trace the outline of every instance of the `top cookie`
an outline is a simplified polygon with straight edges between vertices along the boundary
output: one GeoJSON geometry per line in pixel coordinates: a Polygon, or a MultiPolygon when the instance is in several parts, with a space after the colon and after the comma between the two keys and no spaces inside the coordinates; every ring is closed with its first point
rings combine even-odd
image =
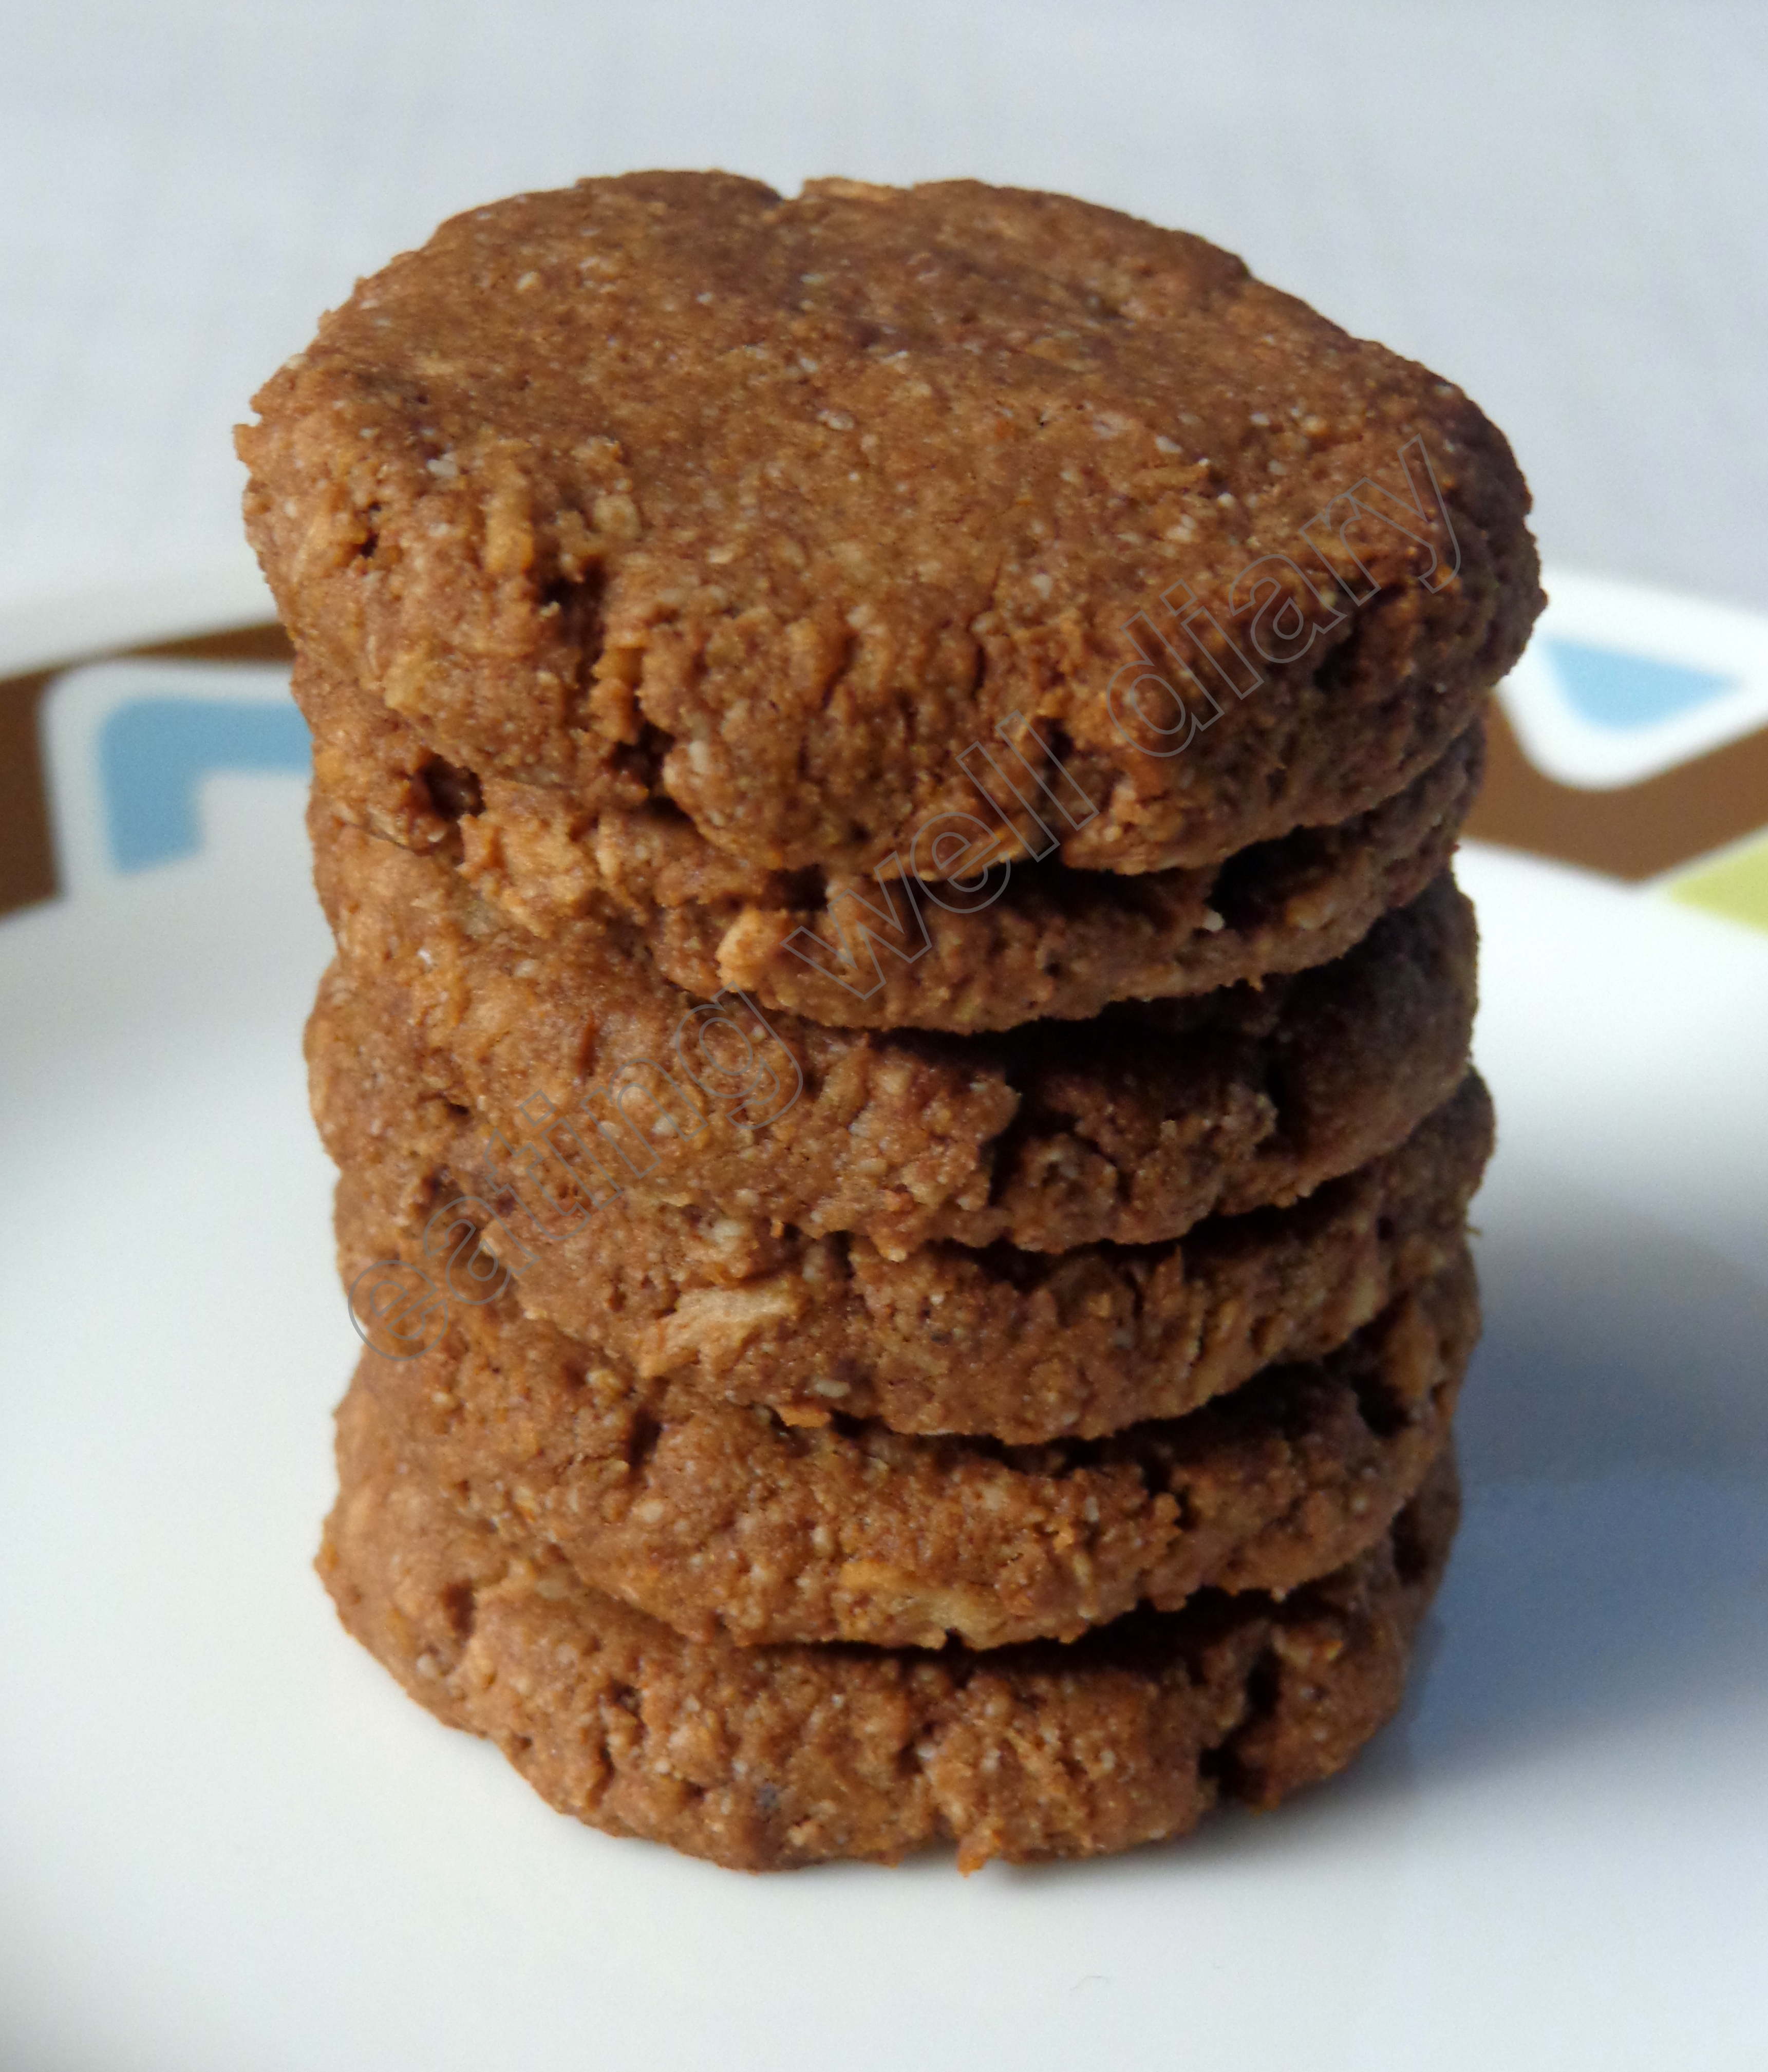
{"type": "Polygon", "coordinates": [[[1445,750],[1519,652],[1540,601],[1526,488],[1502,436],[1452,384],[1335,327],[1202,240],[1065,198],[956,182],[901,190],[817,181],[795,199],[725,175],[653,172],[525,195],[455,219],[364,283],[254,399],[262,421],[240,432],[249,529],[295,640],[401,716],[432,749],[445,787],[500,775],[557,787],[592,814],[671,803],[713,846],[747,863],[977,882],[984,862],[1056,853],[1073,866],[1133,872],[1208,863],[1301,825],[1331,824],[1393,794],[1445,750]]]}

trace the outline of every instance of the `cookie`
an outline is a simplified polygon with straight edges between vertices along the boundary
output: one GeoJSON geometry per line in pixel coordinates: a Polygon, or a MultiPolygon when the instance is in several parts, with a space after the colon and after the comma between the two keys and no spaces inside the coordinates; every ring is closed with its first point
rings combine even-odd
{"type": "Polygon", "coordinates": [[[1484,771],[1484,723],[1478,722],[1400,794],[1335,827],[1301,830],[1214,865],[1129,878],[1046,863],[1014,866],[986,904],[955,911],[917,883],[754,870],[712,848],[680,815],[656,808],[587,819],[559,788],[495,778],[464,792],[443,778],[414,734],[355,687],[339,688],[303,659],[294,668],[294,693],[314,730],[315,778],[343,816],[375,833],[454,860],[480,895],[543,940],[582,916],[621,911],[640,925],[662,975],[702,999],[735,985],[760,1003],[837,1026],[1003,1030],[1034,1018],[1084,1018],[1117,1000],[1183,996],[1327,961],[1351,948],[1386,910],[1407,903],[1448,865],[1484,771]]]}
{"type": "MultiPolygon", "coordinates": [[[[787,1224],[814,1236],[850,1230],[894,1257],[937,1239],[1055,1252],[1092,1242],[1161,1243],[1208,1215],[1288,1202],[1399,1145],[1463,1077],[1474,1001],[1475,935],[1470,909],[1445,874],[1330,965],[1187,1001],[1125,1004],[1087,1023],[1041,1022],[989,1037],[837,1030],[785,1014],[764,1016],[740,993],[701,1004],[660,978],[642,937],[586,921],[541,947],[475,896],[451,868],[338,821],[317,792],[310,816],[319,890],[352,983],[383,1018],[412,1029],[430,1085],[496,1130],[510,1161],[559,1194],[561,1226],[619,1194],[787,1224]]],[[[348,1058],[311,1060],[316,1071],[352,1070],[348,1058]]]]}
{"type": "MultiPolygon", "coordinates": [[[[698,1638],[722,1630],[742,1643],[846,1640],[938,1647],[949,1634],[981,1648],[1043,1635],[1067,1638],[1145,1602],[1172,1610],[1203,1587],[1284,1591],[1355,1557],[1379,1536],[1440,1450],[1479,1319],[1471,1266],[1463,1244],[1450,1262],[1320,1362],[1276,1367],[1186,1416],[1096,1440],[1012,1449],[985,1439],[913,1437],[846,1416],[806,1429],[664,1382],[645,1383],[610,1353],[524,1317],[509,1291],[454,1306],[447,1327],[429,1349],[407,1360],[366,1351],[358,1374],[397,1426],[423,1429],[446,1478],[483,1515],[515,1517],[561,1548],[584,1579],[698,1638]]],[[[398,1230],[376,1224],[344,1194],[339,1260],[349,1285],[401,1253],[398,1230]]]]}
{"type": "Polygon", "coordinates": [[[735,1868],[780,1868],[840,1857],[894,1862],[927,1844],[956,1842],[960,1867],[1098,1854],[1183,1834],[1223,1799],[1265,1807],[1341,1769],[1399,1706],[1411,1638],[1445,1567],[1458,1511],[1453,1459],[1446,1452],[1385,1539],[1356,1562],[1285,1598],[1202,1597],[1179,1614],[1138,1614],[1070,1644],[1034,1643],[989,1655],[954,1647],[932,1655],[852,1648],[742,1649],[723,1640],[697,1644],[580,1582],[553,1548],[467,1516],[447,1495],[420,1441],[391,1430],[371,1394],[354,1389],[339,1413],[340,1490],[317,1564],[347,1629],[446,1723],[489,1737],[551,1805],[611,1834],[649,1838],[735,1868]]]}
{"type": "MultiPolygon", "coordinates": [[[[1180,1415],[1273,1363],[1330,1352],[1400,1292],[1449,1263],[1492,1143],[1490,1098],[1474,1074],[1398,1149],[1289,1208],[1207,1220],[1180,1240],[1145,1248],[1088,1247],[1058,1256],[937,1244],[894,1260],[849,1233],[822,1239],[723,1214],[616,1200],[553,1241],[508,1188],[483,1175],[482,1145],[471,1119],[424,1088],[406,1033],[368,1014],[335,967],[323,986],[309,1041],[317,1058],[350,1061],[315,1074],[315,1111],[327,1149],[347,1173],[339,1213],[398,1226],[414,1258],[437,1212],[462,1196],[488,1251],[522,1268],[515,1293],[524,1313],[605,1346],[648,1379],[668,1375],[731,1402],[765,1404],[794,1424],[826,1422],[835,1410],[909,1433],[988,1433],[1016,1444],[1100,1434],[1139,1420],[1180,1415]]],[[[445,1250],[458,1241],[458,1226],[443,1218],[445,1250]]]]}
{"type": "Polygon", "coordinates": [[[1073,868],[1131,873],[1211,864],[1300,826],[1334,824],[1394,794],[1446,751],[1520,652],[1541,602],[1526,487],[1503,437],[1451,383],[1338,329],[1202,240],[1066,198],[952,182],[901,191],[823,180],[792,199],[724,174],[647,173],[529,195],[457,217],[364,283],[253,399],[261,421],[239,431],[248,529],[296,645],[396,713],[463,785],[506,778],[557,789],[584,820],[666,806],[726,855],[767,870],[917,870],[931,882],[963,878],[977,824],[1002,857],[1050,851],[1073,868]]]}

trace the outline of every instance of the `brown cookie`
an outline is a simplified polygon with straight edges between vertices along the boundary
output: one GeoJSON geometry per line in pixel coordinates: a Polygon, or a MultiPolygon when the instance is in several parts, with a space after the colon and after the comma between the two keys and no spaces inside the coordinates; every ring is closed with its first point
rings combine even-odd
{"type": "MultiPolygon", "coordinates": [[[[983,1439],[915,1437],[848,1417],[808,1429],[663,1382],[646,1383],[606,1351],[524,1317],[508,1289],[478,1303],[454,1300],[448,1326],[429,1350],[408,1359],[365,1352],[358,1375],[397,1426],[423,1429],[449,1484],[493,1521],[511,1515],[561,1547],[585,1580],[698,1638],[722,1630],[742,1643],[844,1640],[938,1647],[949,1634],[981,1648],[1046,1635],[1067,1638],[1145,1602],[1173,1610],[1200,1588],[1285,1590],[1355,1557],[1382,1533],[1440,1450],[1479,1320],[1471,1265],[1463,1244],[1452,1261],[1320,1362],[1274,1367],[1181,1420],[1136,1425],[1112,1437],[1013,1449],[983,1439]]],[[[412,1256],[397,1228],[372,1223],[358,1198],[339,1224],[341,1268],[359,1296],[376,1262],[412,1256]]]]}
{"type": "MultiPolygon", "coordinates": [[[[504,921],[448,867],[338,821],[317,793],[310,814],[319,889],[352,980],[378,1016],[413,1030],[427,1083],[500,1133],[510,1161],[557,1193],[561,1221],[619,1194],[787,1224],[815,1236],[851,1230],[893,1258],[936,1239],[1054,1252],[1098,1241],[1152,1244],[1178,1235],[1205,1215],[1288,1203],[1399,1145],[1463,1077],[1474,1000],[1475,935],[1470,909],[1446,874],[1330,965],[1190,1000],[1120,1005],[1088,1023],[1042,1022],[989,1037],[849,1031],[759,1011],[741,994],[700,1004],[657,975],[642,937],[584,921],[543,947],[504,921]]],[[[316,1073],[354,1071],[350,1058],[309,1057],[316,1073]]]]}
{"type": "Polygon", "coordinates": [[[1285,1598],[1203,1597],[1178,1614],[1138,1614],[1067,1645],[1037,1642],[989,1655],[952,1647],[934,1655],[848,1648],[742,1649],[722,1640],[697,1644],[580,1582],[555,1551],[524,1533],[495,1531],[450,1499],[421,1441],[390,1429],[370,1393],[357,1388],[339,1412],[339,1492],[317,1564],[347,1627],[417,1700],[447,1723],[488,1736],[553,1806],[610,1833],[649,1838],[731,1867],[759,1871],[842,1857],[895,1861],[927,1844],[956,1841],[960,1866],[1104,1853],[1186,1832],[1219,1799],[1266,1807],[1342,1768],[1399,1705],[1411,1638],[1445,1567],[1458,1510],[1452,1455],[1446,1452],[1383,1542],[1347,1568],[1285,1598]]]}
{"type": "Polygon", "coordinates": [[[303,658],[294,668],[294,693],[314,730],[315,779],[343,816],[373,832],[456,862],[481,896],[542,939],[582,916],[623,912],[640,926],[663,976],[703,999],[735,985],[761,1004],[837,1026],[1001,1030],[1036,1018],[1086,1018],[1116,1000],[1179,997],[1328,961],[1355,944],[1384,911],[1410,902],[1448,865],[1484,770],[1484,726],[1478,722],[1400,794],[1334,827],[1301,829],[1215,864],[1129,878],[1047,862],[1014,866],[985,903],[957,911],[913,879],[885,882],[818,872],[771,872],[737,862],[706,842],[685,817],[664,808],[590,816],[559,788],[492,777],[464,791],[446,783],[418,736],[356,686],[341,686],[303,658]]]}
{"type": "MultiPolygon", "coordinates": [[[[709,1211],[615,1200],[557,1240],[483,1171],[482,1144],[471,1118],[423,1087],[407,1033],[371,1016],[335,967],[323,986],[309,1040],[317,1058],[350,1062],[315,1074],[315,1112],[326,1145],[346,1173],[338,1214],[398,1226],[409,1256],[422,1257],[422,1237],[439,1211],[463,1195],[479,1202],[465,1213],[491,1252],[521,1268],[515,1294],[524,1313],[607,1347],[648,1379],[668,1375],[731,1402],[766,1404],[792,1424],[826,1423],[834,1411],[911,1433],[988,1433],[1014,1443],[1099,1435],[1145,1419],[1178,1416],[1277,1360],[1313,1358],[1334,1349],[1401,1290],[1440,1269],[1454,1256],[1492,1140],[1491,1102],[1475,1074],[1396,1151],[1326,1186],[1295,1207],[1207,1220],[1180,1240],[1149,1248],[1088,1247],[1060,1256],[936,1244],[894,1260],[849,1233],[824,1238],[709,1211]]],[[[459,1242],[459,1225],[443,1216],[443,1251],[459,1242]]]]}
{"type": "Polygon", "coordinates": [[[666,803],[728,856],[765,868],[865,873],[927,849],[931,880],[961,877],[960,824],[995,825],[1002,855],[1055,848],[1071,867],[1134,872],[1211,863],[1298,826],[1334,824],[1392,795],[1443,754],[1519,653],[1540,602],[1526,487],[1503,438],[1452,384],[1334,327],[1202,240],[1065,198],[955,182],[900,191],[824,180],[792,199],[723,174],[648,173],[515,198],[454,219],[359,288],[254,399],[262,421],[241,431],[248,528],[296,644],[398,713],[463,786],[502,776],[558,789],[587,820],[666,803]]]}

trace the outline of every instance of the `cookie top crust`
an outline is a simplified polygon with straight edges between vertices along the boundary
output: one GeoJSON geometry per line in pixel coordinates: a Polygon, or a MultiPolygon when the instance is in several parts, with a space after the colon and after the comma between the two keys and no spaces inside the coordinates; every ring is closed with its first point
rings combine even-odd
{"type": "MultiPolygon", "coordinates": [[[[522,196],[454,219],[358,289],[254,399],[261,421],[241,431],[249,529],[296,642],[372,693],[459,771],[557,786],[591,813],[670,804],[716,849],[764,869],[911,870],[917,835],[945,813],[979,816],[977,748],[1030,796],[1036,769],[1074,812],[1051,816],[1065,862],[1125,872],[1214,861],[1252,842],[1366,810],[1440,755],[1519,651],[1540,601],[1525,487],[1503,438],[1452,384],[1335,327],[1203,240],[1066,198],[956,182],[901,190],[817,181],[793,199],[724,174],[648,173],[522,196]]],[[[996,783],[995,855],[1023,853],[1041,839],[996,783]]],[[[958,842],[929,841],[913,867],[923,878],[961,878],[958,842]]]]}

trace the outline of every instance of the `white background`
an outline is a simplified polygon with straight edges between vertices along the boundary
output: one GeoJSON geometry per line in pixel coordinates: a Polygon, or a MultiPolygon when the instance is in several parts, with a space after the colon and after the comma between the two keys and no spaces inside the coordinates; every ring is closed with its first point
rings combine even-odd
{"type": "Polygon", "coordinates": [[[1510,435],[1536,489],[1546,559],[1768,606],[1762,483],[1768,471],[1762,339],[1768,335],[1768,9],[1679,0],[1245,5],[791,0],[459,6],[349,0],[126,6],[116,0],[14,3],[0,18],[0,607],[133,565],[145,575],[241,552],[230,430],[259,381],[309,337],[319,310],[446,214],[516,189],[646,166],[721,165],[783,185],[833,171],[894,182],[964,174],[1067,190],[1207,234],[1357,332],[1377,336],[1460,381],[1510,435]]]}

